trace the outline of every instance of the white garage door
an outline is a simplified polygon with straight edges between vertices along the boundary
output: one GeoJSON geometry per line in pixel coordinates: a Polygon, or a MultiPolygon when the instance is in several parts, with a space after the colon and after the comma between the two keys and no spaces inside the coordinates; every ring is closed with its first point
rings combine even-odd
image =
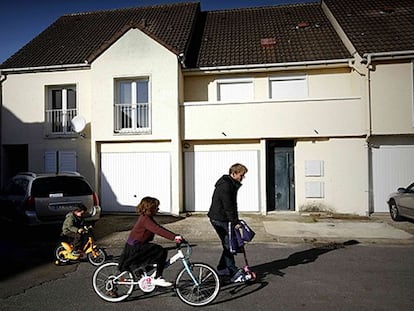
{"type": "Polygon", "coordinates": [[[132,153],[118,153],[106,152],[101,154],[101,204],[104,212],[135,212],[135,207],[145,195],[155,197],[160,200],[160,211],[165,212],[170,212],[171,208],[171,199],[170,154],[166,152],[132,153]]]}
{"type": "Polygon", "coordinates": [[[414,146],[380,146],[382,147],[372,149],[373,179],[373,194],[374,212],[388,212],[388,207],[386,203],[388,195],[399,187],[407,186],[414,181],[414,146]]]}
{"type": "Polygon", "coordinates": [[[238,211],[244,211],[255,212],[259,211],[259,152],[256,150],[250,151],[212,151],[186,152],[184,157],[185,165],[185,211],[197,211],[201,212],[208,211],[210,205],[215,183],[222,175],[228,174],[229,167],[235,163],[240,163],[244,165],[248,168],[248,172],[238,193],[238,211]]]}

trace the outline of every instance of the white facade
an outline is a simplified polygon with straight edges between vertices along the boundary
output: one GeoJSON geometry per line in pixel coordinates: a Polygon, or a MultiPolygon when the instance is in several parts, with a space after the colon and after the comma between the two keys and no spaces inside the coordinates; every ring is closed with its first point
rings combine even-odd
{"type": "Polygon", "coordinates": [[[240,70],[194,71],[182,69],[176,55],[138,29],[130,29],[96,59],[89,68],[43,72],[8,73],[2,84],[2,119],[3,169],[12,162],[13,153],[4,152],[16,145],[27,145],[28,169],[39,172],[52,169],[65,159],[65,167],[74,167],[94,185],[100,196],[103,212],[132,212],[143,196],[150,195],[161,199],[161,211],[176,214],[184,211],[204,212],[208,210],[215,183],[235,161],[245,164],[249,169],[238,197],[240,211],[266,214],[281,209],[272,201],[277,200],[278,151],[284,151],[291,164],[288,168],[291,206],[286,210],[294,212],[314,210],[361,215],[385,211],[384,195],[413,180],[412,163],[414,140],[413,61],[385,61],[377,63],[375,67],[360,65],[356,68],[347,59],[337,63],[301,64],[294,67],[240,70]],[[74,86],[76,90],[77,114],[85,117],[87,125],[81,136],[77,134],[50,136],[45,126],[45,108],[48,104],[48,91],[55,86],[74,86]],[[139,104],[125,111],[120,98],[125,95],[142,99],[146,119],[139,119],[139,104]],[[121,93],[124,81],[127,89],[131,86],[131,93],[121,93]],[[139,86],[141,82],[149,91],[142,94],[139,86]],[[124,120],[116,116],[116,111],[124,113],[124,120]],[[133,127],[125,129],[127,123],[133,127]]]}

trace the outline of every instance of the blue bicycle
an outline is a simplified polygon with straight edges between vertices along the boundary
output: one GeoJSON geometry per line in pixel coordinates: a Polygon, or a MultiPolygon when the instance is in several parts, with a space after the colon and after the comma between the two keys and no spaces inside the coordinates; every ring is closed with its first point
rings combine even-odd
{"type": "MultiPolygon", "coordinates": [[[[179,298],[185,303],[192,306],[203,306],[212,302],[218,295],[220,288],[220,283],[218,274],[212,267],[204,263],[192,263],[189,258],[191,254],[191,247],[188,241],[177,245],[177,253],[167,260],[166,267],[171,265],[180,260],[183,266],[177,275],[174,284],[174,288],[179,298]],[[184,245],[185,251],[182,250],[184,245]]],[[[133,291],[136,284],[145,294],[154,291],[156,287],[153,283],[156,265],[152,264],[137,268],[132,271],[119,271],[119,264],[116,262],[108,262],[97,268],[93,275],[93,287],[98,296],[104,300],[110,302],[119,302],[128,298],[133,291]]]]}

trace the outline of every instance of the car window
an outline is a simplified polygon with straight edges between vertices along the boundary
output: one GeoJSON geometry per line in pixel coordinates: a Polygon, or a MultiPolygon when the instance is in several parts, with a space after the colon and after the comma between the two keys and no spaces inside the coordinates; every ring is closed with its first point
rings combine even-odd
{"type": "Polygon", "coordinates": [[[78,177],[58,176],[53,176],[55,177],[40,178],[33,180],[32,186],[31,195],[35,197],[48,197],[52,193],[61,193],[65,196],[75,196],[90,195],[92,194],[92,190],[87,182],[83,179],[78,177]]]}
{"type": "Polygon", "coordinates": [[[13,179],[8,182],[5,186],[2,191],[3,195],[10,195],[23,196],[26,194],[29,181],[26,179],[13,179]]]}
{"type": "Polygon", "coordinates": [[[414,184],[411,184],[407,189],[409,192],[414,193],[414,184]]]}

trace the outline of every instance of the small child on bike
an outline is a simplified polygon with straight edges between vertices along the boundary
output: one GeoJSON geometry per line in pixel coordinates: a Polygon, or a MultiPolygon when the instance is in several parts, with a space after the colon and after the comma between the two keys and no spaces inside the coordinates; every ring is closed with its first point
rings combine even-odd
{"type": "Polygon", "coordinates": [[[73,247],[72,256],[80,256],[81,251],[83,246],[85,242],[85,234],[86,230],[84,229],[85,225],[84,217],[87,210],[86,206],[82,204],[81,206],[75,208],[73,211],[66,214],[65,219],[62,226],[62,235],[70,238],[73,242],[73,247]]]}
{"type": "Polygon", "coordinates": [[[120,271],[131,270],[131,265],[141,266],[147,264],[157,264],[156,272],[153,284],[159,286],[165,287],[172,286],[172,283],[165,280],[162,275],[165,267],[165,263],[168,255],[168,250],[157,244],[151,242],[156,234],[172,241],[179,243],[184,240],[181,235],[179,235],[168,230],[157,223],[154,219],[154,217],[159,209],[159,200],[149,196],[143,198],[136,208],[136,212],[139,214],[139,218],[130,233],[125,245],[119,261],[120,271]]]}

